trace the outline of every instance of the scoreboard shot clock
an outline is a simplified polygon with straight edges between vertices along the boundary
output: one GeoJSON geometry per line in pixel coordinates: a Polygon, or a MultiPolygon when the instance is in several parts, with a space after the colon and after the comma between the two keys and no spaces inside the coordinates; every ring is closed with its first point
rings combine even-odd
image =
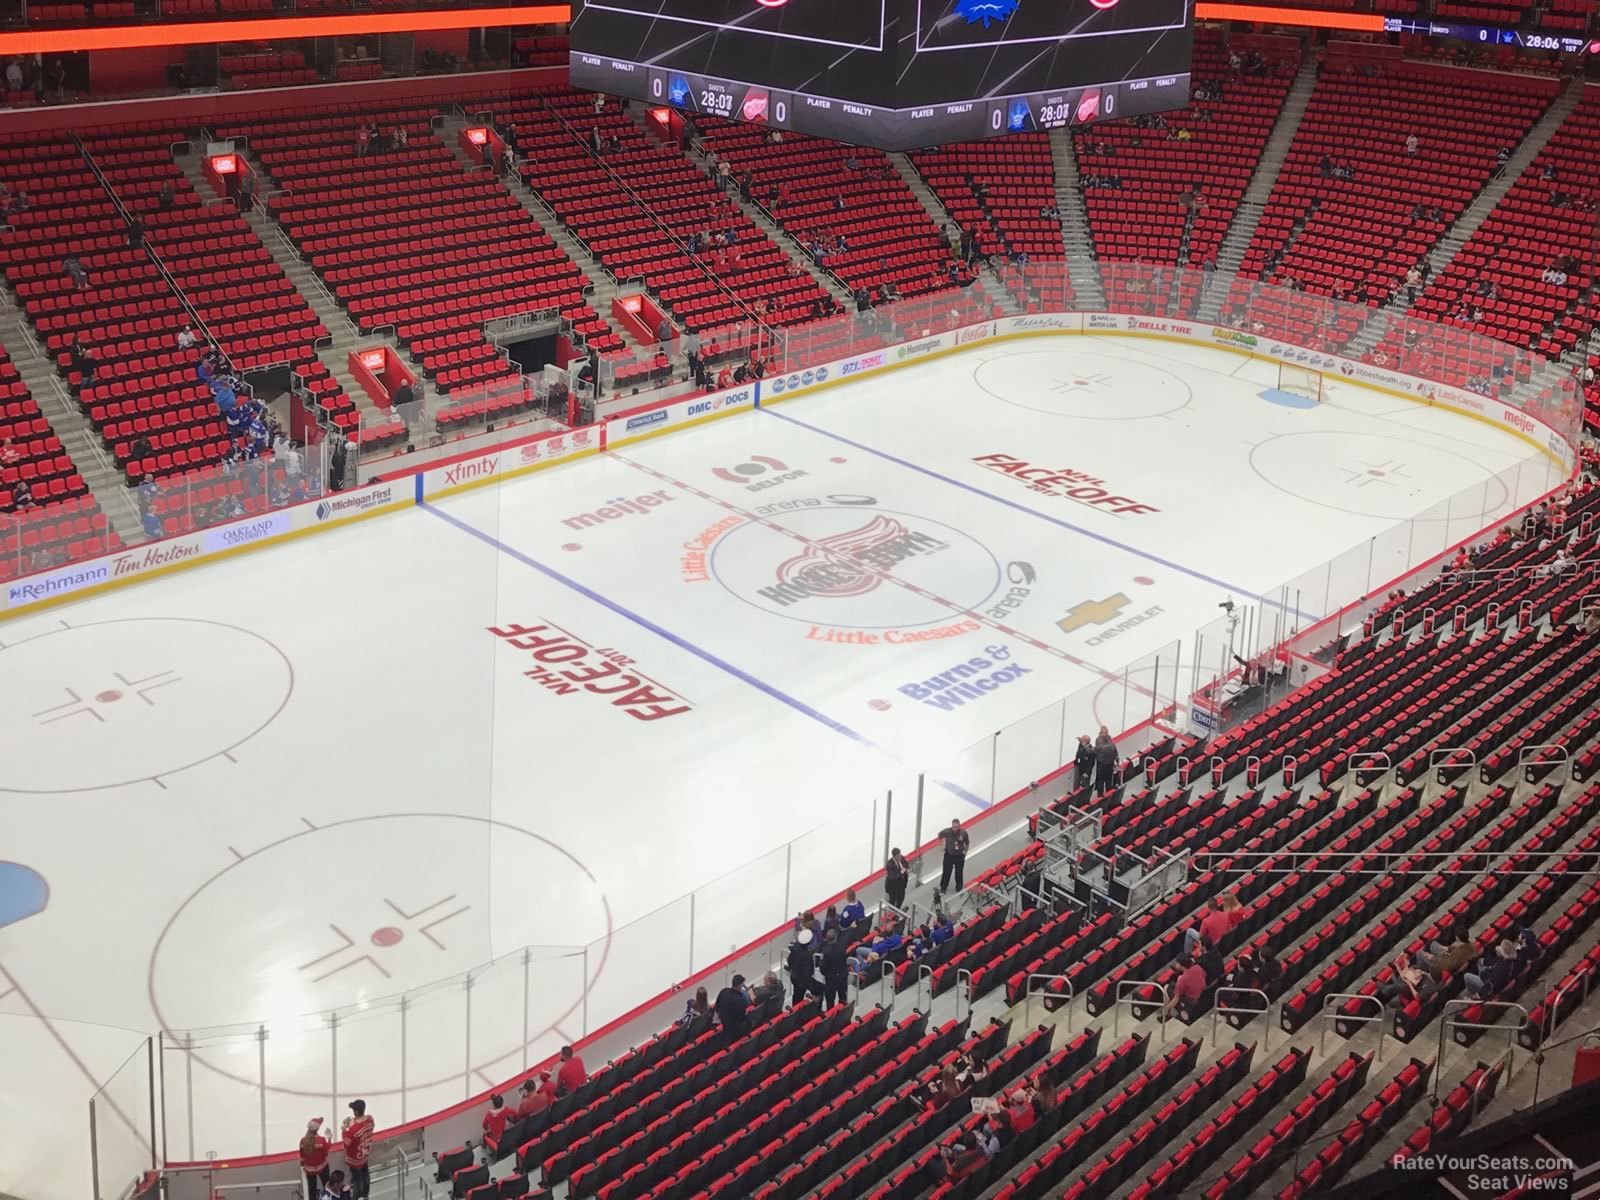
{"type": "Polygon", "coordinates": [[[906,149],[1181,108],[1188,104],[1193,30],[1192,0],[575,0],[571,24],[572,85],[671,106],[682,112],[750,122],[886,149],[906,149]]]}

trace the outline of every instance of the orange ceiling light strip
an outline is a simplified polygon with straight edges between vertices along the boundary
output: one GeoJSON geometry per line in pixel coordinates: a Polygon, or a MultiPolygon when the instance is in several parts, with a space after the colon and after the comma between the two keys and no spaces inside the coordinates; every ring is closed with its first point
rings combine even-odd
{"type": "MultiPolygon", "coordinates": [[[[396,12],[175,23],[0,32],[0,55],[34,54],[216,43],[257,39],[315,37],[566,23],[571,17],[568,3],[487,9],[396,12]]],[[[1196,4],[1196,17],[1203,20],[1235,20],[1304,27],[1373,32],[1383,32],[1383,19],[1380,15],[1228,3],[1201,2],[1196,4]]]]}
{"type": "Polygon", "coordinates": [[[24,31],[0,33],[0,55],[37,54],[216,43],[262,39],[320,37],[566,23],[571,17],[568,3],[484,9],[371,13],[306,17],[267,18],[24,31]]]}
{"type": "Polygon", "coordinates": [[[1383,19],[1382,15],[1327,11],[1243,4],[1198,2],[1195,7],[1197,20],[1234,20],[1303,27],[1372,32],[1383,32],[1383,19]]]}

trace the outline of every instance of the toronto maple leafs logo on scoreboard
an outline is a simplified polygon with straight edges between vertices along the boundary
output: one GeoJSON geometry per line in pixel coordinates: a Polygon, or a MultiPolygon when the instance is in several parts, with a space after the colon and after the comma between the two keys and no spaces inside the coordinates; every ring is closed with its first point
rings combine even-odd
{"type": "Polygon", "coordinates": [[[1021,0],[956,0],[955,11],[970,24],[981,23],[986,30],[994,22],[1005,22],[1017,11],[1021,0]]]}

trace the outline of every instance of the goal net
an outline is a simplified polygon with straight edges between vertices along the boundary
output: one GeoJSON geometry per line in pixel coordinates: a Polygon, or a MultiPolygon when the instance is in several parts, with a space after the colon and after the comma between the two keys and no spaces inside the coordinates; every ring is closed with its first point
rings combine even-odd
{"type": "Polygon", "coordinates": [[[1319,402],[1323,400],[1323,372],[1297,364],[1279,363],[1277,391],[1305,397],[1319,402]]]}

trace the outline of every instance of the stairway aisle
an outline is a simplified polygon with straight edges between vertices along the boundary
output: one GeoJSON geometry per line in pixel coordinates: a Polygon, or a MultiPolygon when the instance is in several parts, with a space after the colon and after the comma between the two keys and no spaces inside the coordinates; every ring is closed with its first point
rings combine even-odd
{"type": "Polygon", "coordinates": [[[1106,301],[1096,262],[1095,249],[1071,136],[1067,129],[1052,129],[1049,135],[1055,175],[1056,201],[1061,217],[1063,243],[1066,251],[1069,276],[1078,307],[1091,310],[1104,309],[1106,301]]]}
{"type": "MultiPolygon", "coordinates": [[[[1216,265],[1219,275],[1230,276],[1237,272],[1260,221],[1315,88],[1317,77],[1317,63],[1314,53],[1306,51],[1270,135],[1217,253],[1216,265]]],[[[1224,296],[1218,291],[1206,297],[1200,308],[1200,319],[1214,321],[1224,296]]]]}
{"type": "MultiPolygon", "coordinates": [[[[354,349],[386,344],[394,350],[420,382],[423,378],[421,366],[392,334],[361,335],[311,266],[302,257],[260,201],[244,218],[333,338],[330,345],[316,348],[316,354],[360,412],[364,423],[387,423],[389,411],[379,407],[348,368],[349,355],[354,349]]],[[[201,169],[200,153],[176,156],[175,161],[202,200],[220,199],[201,169]]],[[[262,180],[271,180],[264,167],[242,149],[238,151],[262,180]]],[[[435,397],[426,397],[424,413],[431,418],[435,397]]],[[[259,198],[269,189],[264,188],[257,191],[259,198]]]]}
{"type": "MultiPolygon", "coordinates": [[[[634,294],[644,290],[642,282],[631,285],[618,279],[598,261],[545,203],[516,175],[502,176],[503,185],[569,258],[573,260],[592,283],[586,298],[594,310],[609,321],[614,300],[621,294],[634,294]]],[[[437,129],[437,136],[467,168],[482,168],[463,153],[457,135],[467,122],[461,117],[448,113],[437,129]]],[[[654,354],[657,343],[644,344],[621,322],[612,322],[612,327],[623,339],[629,352],[644,359],[654,354]]]]}
{"type": "Polygon", "coordinates": [[[133,544],[144,540],[136,503],[122,471],[117,467],[83,412],[71,397],[53,364],[40,350],[27,325],[22,311],[8,302],[0,306],[0,344],[4,344],[21,379],[110,522],[125,543],[133,544]]]}

